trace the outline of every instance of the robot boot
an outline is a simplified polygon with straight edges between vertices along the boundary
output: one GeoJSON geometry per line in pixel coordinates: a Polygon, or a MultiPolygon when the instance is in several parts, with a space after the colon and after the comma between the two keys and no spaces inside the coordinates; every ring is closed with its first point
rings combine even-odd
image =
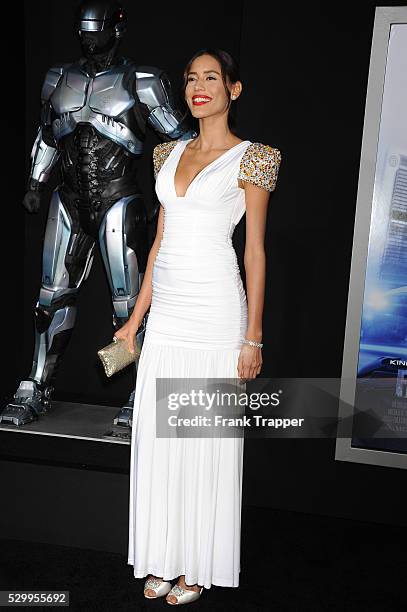
{"type": "Polygon", "coordinates": [[[53,390],[52,382],[55,378],[60,359],[69,341],[76,318],[76,306],[72,304],[64,304],[59,303],[49,307],[44,307],[38,303],[35,312],[35,350],[32,370],[28,379],[21,381],[12,401],[8,404],[0,415],[0,423],[21,426],[36,420],[41,415],[47,412],[51,405],[51,398],[53,390]]]}
{"type": "Polygon", "coordinates": [[[21,381],[12,401],[7,405],[5,409],[0,415],[0,423],[18,426],[24,425],[38,419],[38,416],[45,413],[50,405],[50,401],[53,388],[51,386],[41,389],[37,382],[31,380],[21,381]]]}

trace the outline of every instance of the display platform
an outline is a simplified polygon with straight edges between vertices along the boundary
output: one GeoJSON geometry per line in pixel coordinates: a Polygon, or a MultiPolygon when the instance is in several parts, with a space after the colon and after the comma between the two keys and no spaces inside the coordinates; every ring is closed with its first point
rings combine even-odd
{"type": "Polygon", "coordinates": [[[0,423],[0,431],[9,431],[15,433],[25,433],[37,435],[70,438],[129,445],[131,440],[131,428],[113,425],[113,421],[120,408],[115,407],[78,403],[63,402],[55,400],[47,413],[41,416],[35,421],[22,426],[0,423]]]}
{"type": "Polygon", "coordinates": [[[10,424],[0,424],[0,476],[3,488],[0,538],[62,544],[126,554],[130,459],[131,446],[128,439],[104,434],[111,432],[113,420],[119,410],[118,406],[93,405],[54,400],[50,410],[36,421],[20,427],[10,424]]]}

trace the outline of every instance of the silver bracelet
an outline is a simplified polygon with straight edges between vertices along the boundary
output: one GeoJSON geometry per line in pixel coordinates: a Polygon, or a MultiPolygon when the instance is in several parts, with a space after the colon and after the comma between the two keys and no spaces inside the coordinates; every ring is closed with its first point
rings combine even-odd
{"type": "Polygon", "coordinates": [[[243,343],[252,346],[259,348],[261,348],[263,347],[263,343],[258,342],[251,340],[249,340],[245,338],[244,340],[243,338],[243,343]]]}

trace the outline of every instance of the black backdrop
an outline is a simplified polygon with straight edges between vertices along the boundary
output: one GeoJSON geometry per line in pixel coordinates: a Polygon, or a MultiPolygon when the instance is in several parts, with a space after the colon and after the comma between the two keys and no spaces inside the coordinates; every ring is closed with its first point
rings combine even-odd
{"type": "MultiPolygon", "coordinates": [[[[240,63],[244,90],[238,106],[238,127],[240,137],[277,146],[282,151],[283,159],[277,190],[271,197],[266,242],[268,257],[268,276],[264,322],[264,376],[334,376],[340,373],[348,276],[367,74],[373,18],[373,8],[361,12],[354,21],[327,8],[296,9],[294,16],[289,6],[277,5],[272,13],[273,19],[265,19],[246,2],[227,3],[209,2],[200,18],[161,4],[158,22],[154,24],[148,4],[127,2],[130,26],[122,52],[140,63],[162,66],[168,73],[177,92],[183,67],[194,51],[205,46],[222,46],[236,56],[240,63]]],[[[126,398],[132,384],[131,369],[107,382],[96,356],[96,349],[107,343],[112,335],[110,296],[101,263],[98,257],[92,273],[80,296],[77,325],[57,381],[55,397],[116,405],[126,398]]],[[[37,127],[40,88],[47,67],[78,57],[78,43],[71,30],[73,1],[55,2],[43,0],[39,3],[26,3],[26,166],[37,127]]],[[[24,373],[30,368],[33,342],[32,308],[39,292],[41,267],[41,245],[50,193],[48,189],[40,216],[26,216],[24,323],[24,373]]],[[[158,140],[150,133],[140,174],[147,203],[153,198],[150,149],[158,140]]],[[[244,219],[235,233],[235,244],[241,263],[244,233],[244,219]]]]}
{"type": "MultiPolygon", "coordinates": [[[[149,4],[126,2],[131,26],[122,51],[140,63],[163,66],[177,88],[184,64],[198,47],[214,45],[228,49],[240,62],[244,93],[239,101],[238,132],[241,137],[279,147],[283,156],[277,191],[271,196],[266,241],[268,268],[264,329],[263,376],[340,377],[354,218],[367,81],[375,4],[365,0],[358,3],[295,5],[279,1],[267,6],[246,2],[206,2],[198,14],[195,5],[161,5],[155,13],[149,4]]],[[[10,211],[3,227],[3,273],[4,337],[17,339],[3,366],[3,393],[10,392],[31,367],[33,343],[33,308],[40,288],[41,247],[50,190],[39,216],[25,215],[20,205],[29,166],[29,155],[37,127],[41,83],[47,67],[77,57],[77,45],[71,31],[73,2],[24,2],[25,27],[7,65],[8,88],[17,92],[12,111],[3,92],[2,126],[8,144],[3,183],[4,206],[10,211]]],[[[334,461],[335,440],[246,440],[245,445],[244,503],[406,525],[404,470],[334,461]]],[[[98,367],[95,351],[112,337],[110,295],[99,260],[80,296],[77,326],[57,381],[57,397],[119,405],[132,387],[129,372],[107,383],[98,367]]],[[[23,477],[21,460],[34,461],[36,478],[58,487],[58,475],[48,464],[69,455],[81,468],[124,473],[110,504],[115,503],[115,513],[121,512],[120,529],[125,529],[129,449],[106,444],[42,438],[1,433],[2,458],[20,460],[0,464],[12,498],[16,480],[23,477]]],[[[89,478],[78,469],[64,470],[65,504],[79,490],[89,488],[89,478]]],[[[142,173],[147,203],[153,198],[150,152],[157,139],[151,134],[148,139],[145,165],[142,173]]],[[[245,222],[235,230],[235,246],[241,262],[245,222]]],[[[99,499],[95,484],[94,499],[99,499]]]]}

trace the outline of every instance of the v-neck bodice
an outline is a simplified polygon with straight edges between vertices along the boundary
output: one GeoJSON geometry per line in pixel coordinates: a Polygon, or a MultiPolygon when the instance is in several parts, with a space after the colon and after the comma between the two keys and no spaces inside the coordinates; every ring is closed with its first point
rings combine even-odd
{"type": "Polygon", "coordinates": [[[238,184],[238,175],[242,157],[251,141],[242,141],[205,166],[193,179],[183,197],[177,196],[174,179],[179,160],[189,140],[166,144],[160,148],[166,155],[156,174],[156,191],[165,213],[162,239],[155,258],[152,275],[152,302],[149,318],[149,340],[159,340],[157,333],[165,328],[165,342],[197,348],[220,346],[234,348],[238,346],[246,324],[246,298],[239,272],[237,258],[232,239],[235,227],[245,212],[245,192],[238,184]],[[189,326],[189,319],[193,319],[193,325],[189,326]]]}
{"type": "Polygon", "coordinates": [[[189,185],[184,196],[177,196],[174,179],[180,158],[190,140],[176,142],[156,175],[156,193],[165,211],[165,224],[164,237],[166,242],[173,236],[183,235],[183,240],[194,242],[205,242],[211,238],[215,240],[222,236],[226,240],[230,239],[235,227],[245,212],[245,192],[238,184],[238,177],[241,159],[251,142],[247,140],[241,142],[225,152],[204,167],[194,178],[189,185]]]}
{"type": "Polygon", "coordinates": [[[236,149],[240,150],[241,146],[245,144],[250,144],[250,141],[242,141],[229,149],[207,164],[197,173],[189,184],[183,196],[177,195],[177,191],[175,181],[177,170],[182,156],[187,146],[193,139],[190,139],[185,141],[181,141],[177,143],[178,149],[178,153],[174,167],[174,173],[173,182],[174,190],[175,194],[178,199],[183,199],[187,196],[189,191],[192,187],[195,181],[199,179],[201,174],[212,168],[218,161],[223,161],[223,158],[236,149]]]}

